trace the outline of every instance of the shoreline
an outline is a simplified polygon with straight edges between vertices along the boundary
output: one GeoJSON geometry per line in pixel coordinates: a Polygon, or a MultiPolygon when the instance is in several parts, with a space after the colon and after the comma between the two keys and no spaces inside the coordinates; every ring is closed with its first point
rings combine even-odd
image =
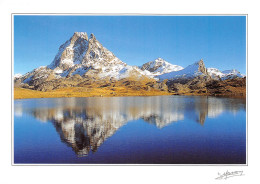
{"type": "Polygon", "coordinates": [[[145,90],[140,91],[136,91],[129,89],[125,89],[121,91],[116,91],[105,89],[92,88],[90,92],[87,91],[90,89],[85,88],[85,91],[80,91],[83,89],[81,88],[75,87],[73,88],[63,88],[58,90],[50,91],[45,92],[28,89],[20,88],[14,88],[14,100],[21,99],[42,98],[59,98],[80,97],[115,97],[136,96],[160,96],[171,95],[173,94],[165,91],[162,91],[156,90],[154,91],[143,91],[145,90]]]}
{"type": "Polygon", "coordinates": [[[13,99],[16,100],[25,99],[46,98],[64,98],[79,97],[77,98],[84,97],[120,97],[139,96],[143,96],[141,97],[148,96],[205,96],[216,97],[231,98],[235,98],[246,99],[246,95],[241,96],[234,94],[230,95],[222,94],[216,94],[214,95],[206,93],[178,93],[154,90],[155,91],[135,91],[127,89],[125,89],[121,91],[113,91],[105,89],[100,90],[100,89],[93,88],[92,91],[87,91],[90,90],[85,88],[85,91],[80,91],[83,89],[81,88],[77,88],[73,87],[75,88],[65,88],[57,90],[44,92],[29,89],[21,88],[15,88],[13,89],[14,95],[13,99]]]}

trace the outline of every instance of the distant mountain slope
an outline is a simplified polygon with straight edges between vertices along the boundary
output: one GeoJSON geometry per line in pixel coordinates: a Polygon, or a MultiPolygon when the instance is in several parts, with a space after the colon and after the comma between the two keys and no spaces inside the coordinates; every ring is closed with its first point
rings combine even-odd
{"type": "Polygon", "coordinates": [[[242,74],[237,70],[235,69],[222,71],[222,72],[215,68],[207,68],[208,74],[214,79],[219,79],[219,78],[223,80],[237,78],[242,78],[246,76],[242,74]]]}
{"type": "Polygon", "coordinates": [[[144,71],[146,70],[149,71],[152,75],[157,76],[155,75],[160,75],[174,71],[178,71],[183,69],[183,67],[176,65],[174,65],[168,62],[161,58],[157,58],[156,60],[148,62],[144,64],[139,68],[144,71]]]}
{"type": "Polygon", "coordinates": [[[230,70],[226,70],[221,72],[225,75],[222,79],[225,79],[223,80],[227,79],[238,78],[236,77],[241,78],[245,77],[245,75],[241,74],[238,70],[234,69],[230,70]]]}
{"type": "Polygon", "coordinates": [[[188,66],[185,68],[181,70],[177,71],[175,71],[161,75],[157,76],[160,80],[169,79],[169,80],[178,79],[191,79],[201,75],[204,76],[208,76],[207,70],[204,64],[203,60],[200,60],[200,61],[188,66]]]}

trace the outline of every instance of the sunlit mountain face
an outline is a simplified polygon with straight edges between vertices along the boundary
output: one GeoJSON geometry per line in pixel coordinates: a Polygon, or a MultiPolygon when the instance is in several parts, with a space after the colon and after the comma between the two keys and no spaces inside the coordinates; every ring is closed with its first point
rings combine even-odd
{"type": "Polygon", "coordinates": [[[142,120],[147,123],[154,125],[159,129],[163,129],[173,123],[181,123],[185,119],[189,119],[194,122],[198,123],[202,126],[206,123],[208,118],[214,118],[221,115],[225,111],[235,113],[241,109],[245,109],[245,102],[238,100],[228,101],[224,98],[204,97],[193,97],[191,98],[178,96],[177,98],[165,96],[166,97],[126,97],[104,98],[60,98],[42,101],[37,102],[41,104],[40,108],[37,103],[32,105],[28,106],[24,105],[18,101],[15,105],[14,112],[17,116],[22,116],[24,113],[34,117],[42,122],[52,123],[62,142],[73,149],[74,152],[79,156],[86,156],[91,152],[97,152],[98,148],[110,137],[114,135],[121,127],[135,120],[142,120]]]}

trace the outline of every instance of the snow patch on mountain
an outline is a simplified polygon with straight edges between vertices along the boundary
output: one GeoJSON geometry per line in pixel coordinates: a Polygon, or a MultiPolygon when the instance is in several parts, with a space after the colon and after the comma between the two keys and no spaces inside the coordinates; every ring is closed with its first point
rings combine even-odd
{"type": "Polygon", "coordinates": [[[63,73],[63,70],[58,67],[53,70],[55,74],[59,74],[63,73]]]}
{"type": "Polygon", "coordinates": [[[77,74],[81,76],[85,74],[85,73],[91,68],[81,67],[77,69],[71,74],[73,75],[77,74]]]}
{"type": "Polygon", "coordinates": [[[119,75],[117,75],[116,79],[121,79],[130,77],[134,77],[139,78],[143,76],[148,76],[144,74],[148,74],[144,72],[136,66],[129,66],[129,65],[125,67],[123,69],[119,71],[119,75]]]}
{"type": "Polygon", "coordinates": [[[14,74],[13,78],[15,79],[23,77],[22,76],[22,74],[18,73],[16,74],[14,74]]]}
{"type": "Polygon", "coordinates": [[[213,78],[220,78],[224,77],[225,74],[224,74],[219,70],[215,68],[207,68],[207,71],[209,75],[213,78]]]}

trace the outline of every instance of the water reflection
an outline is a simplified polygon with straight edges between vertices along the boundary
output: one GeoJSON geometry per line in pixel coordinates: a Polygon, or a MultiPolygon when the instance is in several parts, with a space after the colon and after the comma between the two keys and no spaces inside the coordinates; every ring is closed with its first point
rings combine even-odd
{"type": "Polygon", "coordinates": [[[62,142],[73,148],[73,149],[78,156],[84,156],[88,155],[90,151],[95,152],[105,140],[113,135],[121,127],[133,120],[143,119],[147,123],[153,124],[160,129],[174,122],[178,122],[186,118],[193,120],[203,126],[207,118],[215,118],[225,111],[229,111],[235,113],[242,108],[245,109],[245,104],[244,100],[207,97],[187,97],[165,96],[163,97],[126,97],[104,98],[68,98],[46,99],[45,100],[39,99],[35,100],[32,104],[28,105],[22,100],[15,101],[15,106],[14,111],[15,115],[22,116],[23,113],[31,115],[42,122],[51,122],[54,126],[59,135],[62,142]]]}

